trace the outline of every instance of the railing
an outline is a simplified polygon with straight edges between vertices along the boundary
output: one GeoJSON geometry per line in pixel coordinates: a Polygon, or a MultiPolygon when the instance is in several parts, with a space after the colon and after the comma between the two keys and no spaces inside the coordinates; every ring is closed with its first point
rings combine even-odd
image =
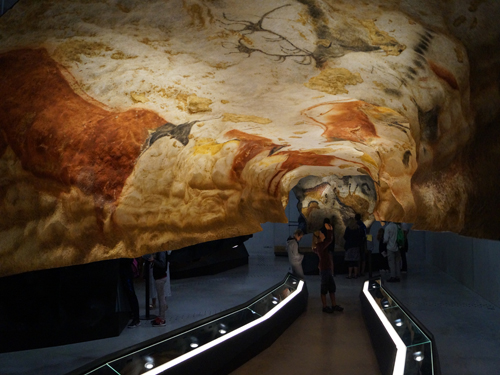
{"type": "Polygon", "coordinates": [[[283,281],[244,304],[187,326],[137,345],[109,355],[70,373],[75,374],[109,375],[125,374],[129,375],[142,374],[152,375],[161,374],[199,374],[229,373],[231,369],[236,368],[267,347],[306,309],[308,296],[307,289],[303,280],[288,273],[283,281]]]}
{"type": "Polygon", "coordinates": [[[360,297],[362,305],[363,313],[382,375],[437,375],[441,374],[434,337],[390,292],[383,287],[380,279],[373,279],[365,281],[360,297]]]}

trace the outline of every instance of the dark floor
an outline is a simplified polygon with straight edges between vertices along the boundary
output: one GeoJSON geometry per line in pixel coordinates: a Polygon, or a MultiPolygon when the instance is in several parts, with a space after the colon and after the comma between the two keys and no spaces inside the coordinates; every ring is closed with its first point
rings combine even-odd
{"type": "MultiPolygon", "coordinates": [[[[27,374],[63,374],[99,357],[185,325],[244,302],[282,280],[288,269],[287,257],[275,257],[271,249],[250,250],[249,264],[217,275],[172,281],[172,297],[168,298],[167,327],[154,328],[145,320],[139,328],[125,330],[117,337],[57,347],[0,354],[0,375],[27,374]]],[[[387,285],[393,292],[435,336],[440,358],[442,373],[446,375],[484,374],[500,374],[500,308],[489,303],[440,271],[413,262],[409,258],[409,271],[400,283],[387,285]]],[[[376,361],[361,314],[359,296],[362,286],[362,279],[346,279],[344,275],[337,275],[337,302],[345,307],[345,311],[331,315],[322,313],[319,295],[319,276],[306,276],[310,296],[308,310],[269,348],[235,371],[234,374],[339,374],[362,375],[379,374],[376,361]]],[[[144,300],[144,284],[137,281],[137,290],[143,314],[144,300]]]]}

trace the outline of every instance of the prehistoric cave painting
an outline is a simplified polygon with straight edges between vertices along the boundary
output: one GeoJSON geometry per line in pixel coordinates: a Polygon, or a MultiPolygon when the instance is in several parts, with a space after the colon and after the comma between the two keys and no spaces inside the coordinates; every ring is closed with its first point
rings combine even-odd
{"type": "Polygon", "coordinates": [[[1,129],[6,141],[21,161],[24,169],[39,177],[52,179],[64,186],[76,186],[85,193],[95,196],[98,203],[101,199],[114,201],[120,194],[126,179],[132,170],[143,145],[147,138],[149,129],[153,129],[167,122],[152,111],[133,109],[123,112],[115,112],[104,109],[89,97],[83,98],[76,94],[61,72],[62,68],[50,57],[45,49],[23,49],[0,54],[0,68],[3,73],[0,79],[0,93],[5,100],[0,103],[1,129]]]}
{"type": "MultiPolygon", "coordinates": [[[[258,52],[277,59],[277,61],[284,61],[289,58],[300,64],[307,65],[311,64],[313,60],[318,64],[317,56],[312,52],[304,48],[299,47],[286,37],[270,29],[263,27],[264,20],[272,13],[282,8],[290,6],[290,3],[276,8],[266,13],[256,22],[245,20],[235,20],[228,18],[224,12],[223,16],[226,22],[220,21],[223,24],[227,26],[242,25],[241,29],[231,30],[239,32],[241,36],[238,40],[236,47],[238,53],[245,53],[250,57],[252,53],[258,52]],[[278,45],[278,49],[281,53],[272,53],[260,48],[253,48],[248,42],[248,35],[258,35],[266,42],[278,45]]],[[[227,43],[225,47],[231,47],[227,43]]]]}
{"type": "Polygon", "coordinates": [[[267,192],[272,196],[279,197],[282,178],[288,173],[300,167],[308,166],[321,167],[330,167],[334,166],[336,162],[357,165],[358,169],[363,171],[367,174],[371,173],[361,162],[349,161],[338,156],[332,155],[324,155],[309,151],[282,150],[288,145],[280,145],[273,143],[270,139],[241,132],[236,129],[226,133],[226,137],[231,138],[238,139],[240,143],[237,154],[234,159],[232,169],[235,174],[235,178],[240,179],[243,170],[248,163],[258,155],[264,153],[268,158],[276,157],[276,166],[273,174],[269,179],[267,186],[267,192]]]}
{"type": "Polygon", "coordinates": [[[414,81],[419,78],[422,74],[425,75],[426,73],[426,68],[430,67],[430,64],[426,57],[426,54],[430,47],[431,46],[434,35],[431,31],[426,30],[420,37],[418,42],[413,48],[413,50],[416,55],[412,62],[412,64],[407,67],[405,72],[403,73],[405,78],[401,81],[406,85],[405,79],[409,79],[410,81],[414,81]]]}
{"type": "Polygon", "coordinates": [[[189,141],[189,137],[192,126],[198,122],[197,120],[178,125],[167,123],[159,127],[152,132],[146,141],[143,148],[143,152],[147,150],[155,142],[162,137],[169,136],[176,139],[185,146],[186,146],[189,141]]]}
{"type": "Polygon", "coordinates": [[[224,21],[218,21],[230,30],[241,34],[235,46],[225,42],[225,48],[235,48],[238,53],[243,53],[250,57],[252,53],[258,52],[282,62],[287,59],[291,59],[300,64],[309,65],[314,62],[316,67],[323,68],[329,59],[342,57],[349,52],[373,52],[383,50],[389,55],[399,55],[406,47],[387,33],[378,29],[373,20],[358,21],[354,19],[347,21],[340,20],[336,30],[329,27],[330,20],[315,0],[297,0],[306,7],[308,15],[311,19],[312,27],[317,40],[311,42],[312,49],[301,47],[289,36],[278,32],[272,28],[273,24],[269,18],[270,14],[286,7],[290,8],[291,4],[286,4],[268,11],[256,23],[249,20],[238,20],[230,18],[223,12],[224,21]],[[263,23],[267,20],[272,25],[264,27],[263,23]],[[232,28],[232,26],[242,26],[238,29],[232,28]]]}
{"type": "MultiPolygon", "coordinates": [[[[374,219],[414,222],[419,228],[460,231],[468,226],[472,231],[479,226],[461,206],[471,198],[484,203],[467,175],[469,166],[461,155],[475,133],[475,117],[497,119],[488,112],[497,107],[496,86],[483,77],[497,77],[495,68],[468,65],[473,36],[452,28],[436,1],[367,1],[284,0],[270,5],[259,2],[181,0],[140,2],[133,0],[127,18],[119,8],[81,0],[42,0],[35,2],[20,1],[7,17],[0,18],[2,63],[0,117],[0,275],[143,254],[162,248],[173,250],[201,242],[258,232],[263,222],[286,222],[285,209],[290,190],[309,175],[319,179],[310,185],[303,208],[312,221],[323,216],[321,209],[327,194],[339,209],[339,221],[359,210],[367,221],[374,219]],[[56,10],[60,17],[38,17],[56,10]],[[338,181],[323,181],[327,176],[337,176],[338,181]],[[123,48],[134,53],[124,59],[123,48]]],[[[490,58],[473,54],[476,64],[490,58]]]]}
{"type": "Polygon", "coordinates": [[[346,140],[358,143],[365,143],[369,140],[379,137],[375,128],[374,121],[383,119],[387,126],[396,128],[405,134],[409,133],[409,125],[402,123],[403,118],[396,113],[386,108],[378,107],[366,102],[360,101],[338,101],[340,102],[322,103],[306,109],[302,113],[315,123],[325,129],[322,135],[329,141],[342,141],[346,140]]]}
{"type": "Polygon", "coordinates": [[[356,101],[348,101],[350,102],[330,103],[324,103],[311,107],[304,111],[305,115],[316,123],[322,126],[325,130],[322,136],[326,138],[330,141],[341,140],[348,140],[354,142],[364,142],[370,137],[377,137],[375,127],[368,117],[363,109],[371,106],[367,103],[356,101]]]}
{"type": "Polygon", "coordinates": [[[321,228],[324,218],[329,218],[334,226],[337,247],[341,248],[343,235],[346,224],[351,217],[356,213],[361,214],[363,221],[369,226],[374,220],[373,212],[376,204],[377,196],[376,189],[373,180],[368,176],[341,176],[332,175],[327,177],[322,177],[309,176],[300,180],[301,181],[292,189],[298,200],[298,207],[299,211],[306,221],[307,225],[307,231],[312,232],[321,228]]]}

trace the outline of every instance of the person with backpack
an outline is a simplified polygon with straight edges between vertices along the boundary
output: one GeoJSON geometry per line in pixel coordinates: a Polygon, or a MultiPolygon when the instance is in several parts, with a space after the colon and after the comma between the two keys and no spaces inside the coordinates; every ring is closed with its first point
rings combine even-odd
{"type": "Polygon", "coordinates": [[[387,245],[387,250],[389,267],[390,271],[390,278],[386,281],[391,282],[400,282],[401,272],[400,266],[401,258],[401,253],[399,249],[398,242],[398,226],[393,222],[388,222],[385,227],[384,232],[384,238],[383,242],[387,245]]]}
{"type": "Polygon", "coordinates": [[[165,286],[167,279],[167,266],[168,268],[167,253],[164,251],[153,253],[147,260],[152,263],[153,277],[155,281],[155,285],[157,292],[157,297],[159,304],[159,311],[158,315],[156,319],[151,321],[151,324],[155,327],[161,327],[166,325],[165,316],[166,311],[168,308],[166,301],[165,294],[165,286]]]}

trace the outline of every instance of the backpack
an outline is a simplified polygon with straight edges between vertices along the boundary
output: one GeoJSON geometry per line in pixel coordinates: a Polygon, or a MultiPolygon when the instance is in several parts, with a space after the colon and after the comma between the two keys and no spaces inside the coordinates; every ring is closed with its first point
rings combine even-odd
{"type": "Polygon", "coordinates": [[[396,243],[400,251],[401,250],[405,247],[404,246],[405,240],[404,233],[400,225],[397,225],[397,232],[396,243]]]}

